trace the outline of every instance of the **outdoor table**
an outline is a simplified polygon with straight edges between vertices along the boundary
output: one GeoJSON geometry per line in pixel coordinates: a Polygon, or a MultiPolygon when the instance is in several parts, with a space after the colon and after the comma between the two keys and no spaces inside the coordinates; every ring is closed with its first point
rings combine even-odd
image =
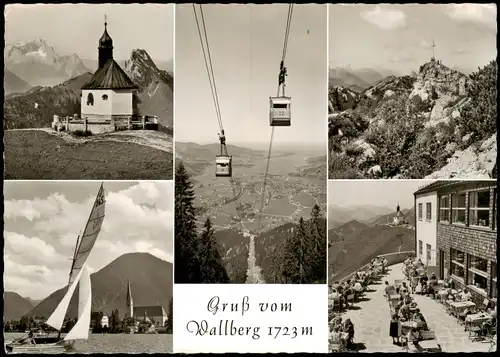
{"type": "Polygon", "coordinates": [[[467,315],[465,321],[466,324],[465,329],[469,327],[475,326],[480,324],[489,320],[490,316],[489,314],[482,312],[481,313],[471,314],[472,315],[467,315]]]}
{"type": "Polygon", "coordinates": [[[454,314],[457,318],[458,316],[458,311],[466,308],[475,306],[475,303],[474,303],[470,301],[466,301],[464,302],[451,302],[449,305],[453,308],[454,314]]]}
{"type": "Polygon", "coordinates": [[[406,321],[401,323],[401,327],[406,329],[417,328],[417,322],[413,321],[406,321]]]}

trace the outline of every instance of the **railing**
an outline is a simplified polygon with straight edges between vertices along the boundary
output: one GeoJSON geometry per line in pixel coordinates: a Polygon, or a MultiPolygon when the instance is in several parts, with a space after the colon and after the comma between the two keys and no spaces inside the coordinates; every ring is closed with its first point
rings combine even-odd
{"type": "Polygon", "coordinates": [[[72,124],[89,125],[95,124],[106,125],[113,125],[117,131],[121,128],[133,129],[135,127],[141,127],[144,129],[149,126],[158,126],[158,116],[138,115],[92,115],[89,119],[88,117],[82,118],[75,114],[74,116],[68,116],[62,117],[55,115],[53,116],[52,129],[60,130],[61,126],[68,130],[69,130],[68,126],[72,124]]]}
{"type": "MultiPolygon", "coordinates": [[[[413,251],[407,251],[391,253],[376,256],[378,257],[376,258],[385,258],[387,261],[387,265],[389,266],[401,263],[405,261],[410,255],[415,255],[415,251],[411,250],[413,251]]],[[[345,277],[337,281],[342,282],[349,280],[353,278],[356,272],[357,271],[354,271],[345,277]]],[[[363,270],[368,267],[371,263],[368,263],[358,269],[357,270],[358,271],[363,270]]]]}

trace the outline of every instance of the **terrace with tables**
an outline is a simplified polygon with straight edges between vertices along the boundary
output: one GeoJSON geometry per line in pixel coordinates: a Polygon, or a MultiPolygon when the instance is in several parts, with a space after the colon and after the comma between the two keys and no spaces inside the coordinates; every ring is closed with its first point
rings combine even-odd
{"type": "MultiPolygon", "coordinates": [[[[496,351],[496,327],[492,328],[484,327],[484,322],[489,319],[489,314],[481,312],[486,306],[476,306],[470,302],[451,301],[447,298],[449,293],[456,296],[460,293],[444,288],[444,282],[439,283],[440,288],[436,288],[435,299],[431,295],[424,295],[415,291],[409,291],[412,302],[412,310],[418,308],[426,321],[426,328],[422,328],[411,318],[401,324],[402,335],[401,344],[394,344],[389,332],[390,328],[391,316],[399,302],[399,294],[392,294],[392,298],[386,296],[384,280],[394,285],[401,285],[404,280],[409,287],[410,283],[404,273],[403,262],[404,258],[398,257],[399,262],[394,265],[394,258],[385,269],[369,267],[370,274],[362,278],[363,290],[354,297],[347,298],[350,302],[347,308],[339,303],[337,292],[332,288],[329,297],[329,309],[330,331],[336,325],[340,326],[339,320],[345,321],[349,319],[354,327],[354,337],[349,338],[345,332],[341,332],[342,338],[341,342],[332,340],[333,332],[330,333],[330,352],[356,351],[361,352],[489,352],[496,351]],[[417,327],[419,339],[416,345],[407,341],[406,334],[412,327],[417,327]],[[348,344],[343,341],[350,339],[348,344]],[[469,312],[466,316],[463,311],[469,312]]],[[[345,280],[357,280],[350,276],[345,280]]]]}

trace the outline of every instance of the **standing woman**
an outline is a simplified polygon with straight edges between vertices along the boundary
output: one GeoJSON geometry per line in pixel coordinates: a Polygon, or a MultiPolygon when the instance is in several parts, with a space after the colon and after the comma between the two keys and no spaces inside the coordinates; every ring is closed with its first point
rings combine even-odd
{"type": "Polygon", "coordinates": [[[419,279],[418,278],[418,273],[416,272],[414,272],[413,276],[409,279],[411,279],[410,283],[411,289],[411,294],[415,294],[419,279]]]}
{"type": "Polygon", "coordinates": [[[397,314],[393,314],[392,317],[390,324],[390,336],[392,337],[394,346],[395,345],[399,345],[400,341],[399,341],[401,334],[401,323],[399,319],[397,314]]]}

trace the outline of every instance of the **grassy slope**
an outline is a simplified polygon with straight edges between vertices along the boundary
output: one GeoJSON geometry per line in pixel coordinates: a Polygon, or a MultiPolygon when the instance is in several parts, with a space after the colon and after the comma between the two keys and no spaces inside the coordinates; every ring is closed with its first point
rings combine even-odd
{"type": "Polygon", "coordinates": [[[4,131],[5,157],[5,179],[130,179],[172,179],[173,165],[173,154],[144,146],[131,143],[107,142],[70,143],[60,138],[41,131],[4,131]]]}

